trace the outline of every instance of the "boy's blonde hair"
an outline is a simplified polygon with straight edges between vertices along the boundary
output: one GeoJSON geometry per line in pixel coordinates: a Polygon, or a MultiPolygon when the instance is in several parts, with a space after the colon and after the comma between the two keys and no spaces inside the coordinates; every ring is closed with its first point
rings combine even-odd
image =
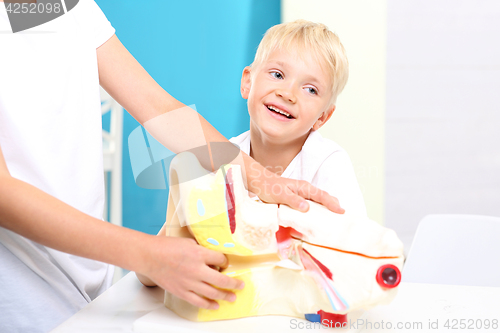
{"type": "Polygon", "coordinates": [[[318,58],[326,68],[332,80],[332,97],[331,104],[334,105],[338,96],[344,88],[347,82],[349,72],[348,67],[348,62],[345,50],[337,35],[328,29],[324,24],[311,22],[304,20],[297,20],[292,22],[279,24],[270,28],[266,33],[260,43],[257,50],[254,61],[250,67],[256,67],[266,60],[274,50],[278,49],[290,51],[293,47],[298,50],[300,55],[300,50],[311,50],[318,58]]]}

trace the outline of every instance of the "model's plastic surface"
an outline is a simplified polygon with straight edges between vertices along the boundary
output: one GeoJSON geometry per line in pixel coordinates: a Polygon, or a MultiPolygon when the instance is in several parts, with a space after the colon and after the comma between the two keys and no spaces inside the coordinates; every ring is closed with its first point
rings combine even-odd
{"type": "Polygon", "coordinates": [[[285,315],[309,320],[346,321],[345,315],[353,310],[364,309],[390,302],[396,294],[403,263],[403,245],[394,232],[366,218],[345,214],[336,214],[313,202],[309,202],[310,210],[303,214],[284,205],[266,204],[250,198],[244,187],[241,171],[239,165],[225,165],[215,173],[209,173],[197,178],[189,176],[204,174],[197,169],[202,168],[193,154],[181,153],[172,161],[170,171],[170,201],[167,213],[168,230],[167,235],[174,236],[193,237],[200,245],[226,254],[230,265],[221,273],[243,280],[245,284],[245,289],[236,291],[237,299],[234,303],[219,300],[219,310],[207,310],[198,308],[166,292],[165,305],[182,317],[195,321],[210,321],[264,315],[285,315]]]}

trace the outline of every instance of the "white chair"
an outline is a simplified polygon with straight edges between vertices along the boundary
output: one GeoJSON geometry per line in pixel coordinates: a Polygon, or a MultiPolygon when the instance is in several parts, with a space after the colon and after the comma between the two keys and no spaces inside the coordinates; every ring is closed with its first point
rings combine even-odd
{"type": "MultiPolygon", "coordinates": [[[[103,115],[110,111],[110,128],[109,132],[104,130],[102,131],[103,145],[103,159],[105,183],[105,202],[103,218],[108,221],[108,211],[109,213],[109,222],[122,227],[122,153],[123,141],[122,137],[123,129],[123,109],[102,87],[100,92],[101,98],[101,111],[103,115]],[[109,179],[109,173],[111,176],[111,183],[108,187],[109,179]]],[[[125,275],[124,269],[116,266],[113,278],[113,284],[125,275]]]]}
{"type": "Polygon", "coordinates": [[[410,282],[438,284],[500,287],[500,218],[474,215],[428,215],[421,221],[419,225],[403,269],[402,282],[410,282]]]}
{"type": "Polygon", "coordinates": [[[106,198],[104,217],[107,221],[109,207],[109,222],[121,226],[122,224],[122,151],[123,141],[122,137],[123,129],[123,109],[105,90],[101,88],[101,110],[103,115],[110,111],[110,132],[102,130],[103,144],[103,160],[105,176],[106,198]],[[112,175],[110,188],[108,188],[108,174],[112,175]]]}

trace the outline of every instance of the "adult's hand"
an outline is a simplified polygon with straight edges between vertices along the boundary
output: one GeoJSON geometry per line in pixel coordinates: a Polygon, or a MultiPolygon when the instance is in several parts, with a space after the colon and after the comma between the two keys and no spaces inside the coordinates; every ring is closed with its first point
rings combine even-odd
{"type": "Polygon", "coordinates": [[[281,177],[263,167],[249,156],[245,155],[245,162],[248,187],[249,190],[259,196],[261,200],[271,203],[278,203],[285,204],[299,211],[305,212],[309,209],[309,205],[305,199],[311,200],[324,205],[330,210],[336,213],[342,214],[346,211],[340,205],[338,199],[330,195],[326,192],[315,187],[306,181],[290,179],[281,177]]]}
{"type": "Polygon", "coordinates": [[[144,261],[144,267],[136,273],[143,284],[151,286],[159,286],[178,297],[198,307],[210,309],[218,309],[218,304],[215,300],[224,300],[232,302],[236,299],[236,295],[229,290],[242,289],[244,285],[243,281],[225,276],[209,266],[216,266],[222,268],[227,267],[227,257],[223,254],[200,246],[193,239],[187,238],[157,236],[150,245],[151,253],[144,261]]]}

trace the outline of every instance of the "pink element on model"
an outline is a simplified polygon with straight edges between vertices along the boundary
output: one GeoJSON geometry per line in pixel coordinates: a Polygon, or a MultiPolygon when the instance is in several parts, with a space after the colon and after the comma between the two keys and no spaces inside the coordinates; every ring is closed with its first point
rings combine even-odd
{"type": "Polygon", "coordinates": [[[343,311],[347,310],[347,306],[341,299],[334,289],[330,281],[322,270],[313,260],[311,256],[303,249],[300,252],[300,257],[306,271],[308,271],[314,279],[325,291],[328,297],[333,309],[336,311],[343,311]]]}
{"type": "Polygon", "coordinates": [[[329,279],[333,281],[333,275],[329,269],[318,260],[310,254],[307,250],[303,249],[303,251],[307,253],[311,258],[318,266],[329,279]]]}
{"type": "Polygon", "coordinates": [[[228,210],[229,223],[230,225],[231,233],[234,234],[236,228],[235,213],[235,206],[234,193],[232,175],[232,169],[230,168],[227,173],[226,176],[226,201],[229,207],[228,210]]]}

